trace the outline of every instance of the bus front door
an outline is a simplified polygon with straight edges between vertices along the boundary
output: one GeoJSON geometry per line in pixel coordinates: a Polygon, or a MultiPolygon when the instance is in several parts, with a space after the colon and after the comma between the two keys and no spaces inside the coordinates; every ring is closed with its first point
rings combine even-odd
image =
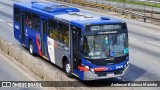
{"type": "Polygon", "coordinates": [[[80,48],[80,38],[81,32],[80,34],[80,29],[76,27],[71,27],[71,66],[73,69],[71,70],[75,70],[71,72],[77,73],[78,69],[78,66],[80,62],[80,56],[79,58],[80,48]]]}
{"type": "Polygon", "coordinates": [[[21,11],[21,15],[20,24],[21,38],[21,42],[24,46],[25,42],[25,37],[24,24],[24,13],[25,12],[21,11]]]}
{"type": "Polygon", "coordinates": [[[47,20],[43,19],[41,19],[41,30],[42,28],[41,33],[41,44],[42,54],[46,59],[47,57],[47,20]]]}

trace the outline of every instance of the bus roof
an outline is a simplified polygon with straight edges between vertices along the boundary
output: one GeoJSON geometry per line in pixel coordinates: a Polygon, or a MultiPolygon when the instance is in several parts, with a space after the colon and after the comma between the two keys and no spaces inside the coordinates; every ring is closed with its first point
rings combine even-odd
{"type": "Polygon", "coordinates": [[[71,23],[79,25],[83,25],[98,24],[106,24],[117,23],[121,23],[122,21],[111,19],[107,17],[103,17],[97,16],[93,14],[85,13],[87,12],[82,12],[78,9],[74,7],[69,6],[61,4],[59,4],[51,2],[18,2],[14,4],[16,8],[17,6],[23,8],[21,9],[29,10],[34,12],[51,18],[55,18],[56,19],[65,21],[71,23]]]}

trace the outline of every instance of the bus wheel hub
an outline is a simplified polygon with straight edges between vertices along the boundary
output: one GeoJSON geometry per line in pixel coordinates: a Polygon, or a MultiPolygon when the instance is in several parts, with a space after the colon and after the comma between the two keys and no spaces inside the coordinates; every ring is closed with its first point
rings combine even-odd
{"type": "Polygon", "coordinates": [[[70,64],[66,64],[66,72],[69,73],[71,69],[70,68],[70,64]]]}
{"type": "Polygon", "coordinates": [[[33,47],[30,43],[30,52],[33,53],[33,47]]]}

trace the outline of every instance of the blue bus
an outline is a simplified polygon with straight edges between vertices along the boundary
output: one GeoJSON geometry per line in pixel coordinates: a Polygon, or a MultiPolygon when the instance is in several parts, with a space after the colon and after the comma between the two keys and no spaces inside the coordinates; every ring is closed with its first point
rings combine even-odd
{"type": "Polygon", "coordinates": [[[65,5],[51,2],[18,2],[14,4],[14,35],[16,39],[20,42],[22,46],[27,47],[31,55],[38,55],[48,60],[54,64],[64,69],[68,77],[76,76],[81,80],[91,80],[104,79],[108,78],[121,76],[125,74],[128,70],[129,64],[129,60],[128,37],[128,32],[126,23],[122,21],[109,18],[110,17],[99,16],[85,12],[81,11],[77,8],[65,5]]]}

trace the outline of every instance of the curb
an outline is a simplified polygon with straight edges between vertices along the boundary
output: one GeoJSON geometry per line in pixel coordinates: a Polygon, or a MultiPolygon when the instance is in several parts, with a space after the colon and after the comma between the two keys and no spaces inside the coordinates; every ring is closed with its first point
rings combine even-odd
{"type": "MultiPolygon", "coordinates": [[[[38,76],[42,78],[45,81],[65,81],[69,82],[72,81],[76,81],[78,80],[68,78],[64,73],[55,66],[50,64],[44,60],[43,60],[36,58],[28,53],[29,52],[25,52],[25,50],[20,48],[19,47],[14,45],[11,43],[10,43],[1,37],[0,38],[0,49],[5,53],[10,56],[15,60],[18,62],[20,62],[22,64],[38,76]]],[[[68,87],[69,90],[90,90],[90,88],[86,87],[68,87]]],[[[62,87],[57,89],[61,89],[60,90],[64,88],[65,87],[62,87]]],[[[81,84],[83,83],[78,83],[81,84]]],[[[64,86],[66,86],[65,84],[64,86]]]]}

